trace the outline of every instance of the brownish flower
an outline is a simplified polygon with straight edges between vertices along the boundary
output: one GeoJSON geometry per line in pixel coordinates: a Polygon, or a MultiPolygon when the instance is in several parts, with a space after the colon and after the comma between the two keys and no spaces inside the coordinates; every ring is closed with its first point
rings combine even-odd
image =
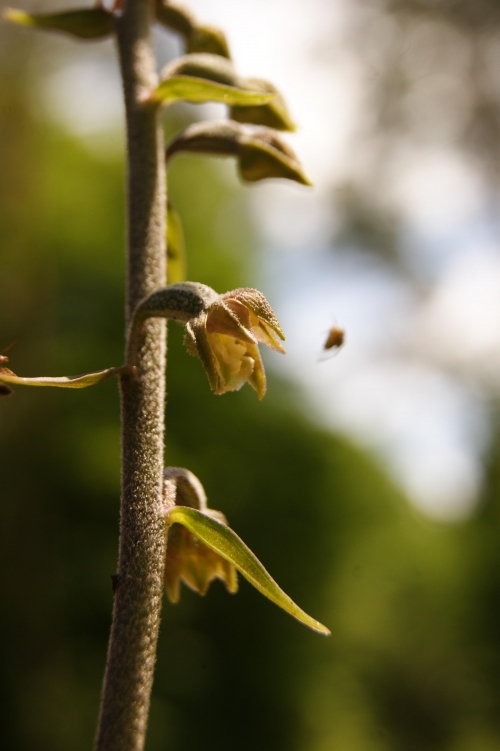
{"type": "MultiPolygon", "coordinates": [[[[174,523],[168,528],[165,570],[165,582],[168,596],[171,602],[175,603],[179,601],[181,581],[200,594],[205,595],[213,579],[218,578],[224,582],[229,592],[234,593],[238,590],[237,572],[234,565],[203,543],[191,532],[180,524],[174,523]]],[[[202,485],[196,476],[188,470],[169,466],[164,473],[164,499],[166,511],[174,505],[179,505],[194,508],[224,524],[227,524],[225,516],[220,512],[207,508],[206,496],[202,485]]]]}
{"type": "Polygon", "coordinates": [[[217,394],[239,389],[247,381],[262,399],[266,391],[266,380],[264,368],[257,345],[260,342],[281,353],[286,353],[277,336],[284,341],[284,335],[277,319],[267,300],[259,291],[249,288],[240,288],[221,295],[199,315],[187,323],[185,341],[188,352],[200,358],[207,374],[212,390],[217,394]]]}

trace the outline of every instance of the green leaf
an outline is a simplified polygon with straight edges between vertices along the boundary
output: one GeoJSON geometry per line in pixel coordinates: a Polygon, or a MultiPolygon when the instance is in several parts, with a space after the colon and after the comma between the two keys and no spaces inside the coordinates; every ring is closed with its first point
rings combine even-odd
{"type": "Polygon", "coordinates": [[[4,10],[3,15],[6,19],[19,25],[47,30],[64,32],[81,39],[99,39],[107,37],[113,33],[114,27],[113,15],[100,6],[95,8],[81,9],[59,13],[41,14],[35,14],[31,15],[20,10],[8,8],[4,10]]]}
{"type": "Polygon", "coordinates": [[[191,103],[220,102],[230,106],[235,105],[247,106],[264,104],[270,101],[274,95],[251,90],[242,89],[201,78],[186,76],[175,76],[160,83],[153,93],[151,99],[168,106],[174,102],[183,100],[191,103]]]}
{"type": "Polygon", "coordinates": [[[230,528],[197,510],[181,506],[176,506],[168,511],[166,518],[169,525],[175,523],[181,524],[194,534],[206,545],[235,566],[240,572],[255,588],[288,613],[312,629],[325,635],[330,635],[330,630],[304,612],[289,598],[272,578],[257,558],[239,537],[230,528]]]}
{"type": "Polygon", "coordinates": [[[61,377],[39,377],[29,378],[17,376],[6,368],[0,368],[0,383],[18,385],[45,387],[52,387],[77,389],[92,386],[124,371],[122,366],[117,368],[111,368],[101,371],[77,376],[61,377]]]}
{"type": "Polygon", "coordinates": [[[168,201],[167,208],[167,283],[171,284],[185,281],[187,277],[186,270],[186,252],[184,234],[181,220],[179,214],[168,201]]]}

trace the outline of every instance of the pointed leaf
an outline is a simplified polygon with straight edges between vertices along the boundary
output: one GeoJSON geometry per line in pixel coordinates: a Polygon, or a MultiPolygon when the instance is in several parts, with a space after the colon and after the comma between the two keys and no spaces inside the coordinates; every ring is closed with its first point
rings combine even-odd
{"type": "Polygon", "coordinates": [[[54,31],[64,32],[81,39],[99,39],[107,37],[113,33],[114,27],[113,15],[100,6],[94,8],[78,9],[61,13],[35,14],[31,15],[20,10],[8,8],[2,13],[5,19],[20,25],[54,31]]]}
{"type": "Polygon", "coordinates": [[[176,506],[167,512],[167,524],[180,523],[199,538],[202,542],[234,565],[247,580],[259,591],[273,602],[297,619],[317,632],[327,635],[331,632],[324,626],[301,610],[281,589],[252,552],[238,536],[230,528],[194,509],[180,506],[176,506]]]}
{"type": "Polygon", "coordinates": [[[45,387],[53,387],[77,389],[92,386],[113,376],[119,374],[125,370],[121,367],[116,368],[111,368],[101,371],[77,376],[61,377],[37,377],[31,378],[21,377],[14,374],[6,369],[0,369],[0,383],[18,385],[45,387]]]}
{"type": "Polygon", "coordinates": [[[218,102],[226,104],[230,106],[238,104],[244,106],[265,104],[271,100],[274,95],[251,90],[237,88],[233,86],[219,83],[201,78],[186,76],[175,76],[164,81],[156,88],[151,97],[152,101],[168,105],[181,100],[193,103],[218,102]]]}

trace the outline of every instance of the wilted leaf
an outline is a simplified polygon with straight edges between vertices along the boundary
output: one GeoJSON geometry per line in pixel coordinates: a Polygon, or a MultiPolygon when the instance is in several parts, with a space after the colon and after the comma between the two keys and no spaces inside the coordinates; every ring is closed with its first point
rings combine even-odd
{"type": "Polygon", "coordinates": [[[230,528],[197,510],[188,507],[176,506],[168,511],[167,516],[168,524],[178,523],[184,526],[195,535],[206,545],[234,565],[239,572],[260,592],[288,613],[317,632],[327,635],[331,632],[327,628],[304,612],[289,598],[272,578],[257,558],[239,537],[230,528]]]}
{"type": "Polygon", "coordinates": [[[85,388],[96,384],[122,372],[124,368],[111,368],[101,371],[77,376],[49,377],[37,377],[29,378],[17,376],[6,368],[0,368],[0,383],[16,385],[47,387],[70,388],[74,389],[85,388]]]}

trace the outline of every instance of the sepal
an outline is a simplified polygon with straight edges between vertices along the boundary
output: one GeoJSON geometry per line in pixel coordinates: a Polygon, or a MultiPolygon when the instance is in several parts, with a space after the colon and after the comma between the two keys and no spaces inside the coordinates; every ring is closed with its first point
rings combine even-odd
{"type": "Polygon", "coordinates": [[[8,8],[3,11],[4,18],[19,25],[53,31],[67,33],[82,40],[95,40],[110,37],[114,30],[114,23],[113,14],[100,6],[92,8],[84,8],[59,13],[37,14],[29,14],[17,9],[8,8]]]}
{"type": "Polygon", "coordinates": [[[242,179],[252,182],[270,178],[281,178],[290,179],[305,185],[312,185],[303,171],[299,161],[292,149],[278,137],[274,130],[268,128],[250,129],[235,121],[213,122],[208,121],[190,125],[173,138],[166,150],[167,162],[176,154],[182,152],[202,153],[218,156],[237,156],[240,174],[242,179]]]}

